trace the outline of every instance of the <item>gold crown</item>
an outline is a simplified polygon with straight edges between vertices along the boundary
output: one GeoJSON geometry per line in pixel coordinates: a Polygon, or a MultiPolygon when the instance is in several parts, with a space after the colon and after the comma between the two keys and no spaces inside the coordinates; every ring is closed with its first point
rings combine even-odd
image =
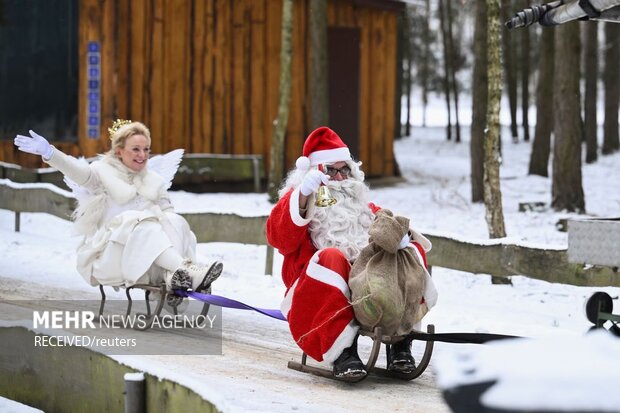
{"type": "Polygon", "coordinates": [[[110,128],[108,128],[109,136],[111,139],[113,134],[117,132],[122,126],[132,123],[132,121],[130,120],[120,119],[116,119],[110,128]]]}

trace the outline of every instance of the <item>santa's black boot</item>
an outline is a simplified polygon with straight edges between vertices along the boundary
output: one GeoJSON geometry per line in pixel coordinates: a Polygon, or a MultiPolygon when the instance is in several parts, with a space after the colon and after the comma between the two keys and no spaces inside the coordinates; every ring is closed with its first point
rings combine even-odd
{"type": "Polygon", "coordinates": [[[333,367],[333,373],[334,377],[347,380],[356,379],[360,379],[366,376],[367,372],[364,364],[359,357],[357,350],[357,336],[351,346],[344,349],[340,356],[335,361],[333,367]]]}
{"type": "Polygon", "coordinates": [[[398,372],[409,373],[415,369],[415,360],[411,353],[411,347],[412,339],[406,338],[398,342],[389,346],[387,355],[388,357],[388,370],[398,372]]]}

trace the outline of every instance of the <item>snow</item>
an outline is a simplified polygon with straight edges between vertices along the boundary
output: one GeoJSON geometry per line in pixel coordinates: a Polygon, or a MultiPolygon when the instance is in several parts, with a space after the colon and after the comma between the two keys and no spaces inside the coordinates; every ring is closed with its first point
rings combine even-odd
{"type": "MultiPolygon", "coordinates": [[[[119,361],[138,370],[173,380],[192,388],[223,411],[349,411],[378,409],[448,412],[435,387],[452,381],[440,367],[464,351],[476,351],[471,357],[485,367],[479,373],[499,376],[512,368],[517,376],[533,372],[527,367],[547,364],[548,381],[536,380],[538,394],[548,395],[571,380],[592,377],[593,385],[583,386],[579,395],[587,407],[600,406],[601,410],[620,405],[609,393],[602,397],[596,384],[618,383],[617,347],[618,343],[603,335],[584,335],[590,326],[582,306],[593,291],[606,291],[613,297],[620,296],[620,288],[577,287],[533,280],[523,276],[512,277],[513,285],[492,285],[488,275],[466,273],[435,267],[432,273],[439,292],[439,302],[423,322],[435,324],[437,332],[488,332],[529,337],[523,346],[510,342],[479,346],[437,343],[430,369],[412,383],[368,379],[353,386],[307,375],[286,368],[286,362],[301,354],[290,338],[286,324],[254,312],[223,309],[223,356],[112,356],[119,361]],[[531,357],[538,347],[544,356],[531,357]],[[587,363],[593,350],[598,358],[587,363]]],[[[508,239],[489,241],[483,204],[470,204],[470,168],[468,127],[462,128],[463,143],[446,142],[443,127],[413,128],[412,136],[395,142],[395,154],[406,182],[372,189],[372,202],[409,217],[415,230],[483,244],[502,242],[556,249],[567,248],[567,234],[556,229],[559,219],[582,217],[568,212],[555,212],[550,207],[551,179],[527,175],[531,143],[512,144],[508,131],[504,130],[501,172],[502,198],[508,239]],[[518,212],[518,202],[544,202],[547,207],[541,212],[518,212]]],[[[0,210],[0,297],[7,299],[36,293],[37,299],[99,299],[98,290],[86,284],[75,269],[77,238],[71,236],[71,222],[45,214],[21,214],[21,233],[13,232],[14,217],[11,211],[0,210]]],[[[264,275],[265,246],[224,243],[211,243],[198,245],[198,256],[201,261],[222,260],[225,265],[223,276],[215,283],[215,293],[262,308],[278,308],[284,292],[279,270],[282,258],[276,253],[273,277],[264,275]]],[[[582,165],[587,217],[620,217],[620,153],[601,157],[596,164],[582,165]]],[[[272,207],[265,194],[194,193],[172,192],[172,200],[178,212],[217,212],[253,216],[268,214],[272,207]]],[[[525,407],[523,393],[531,388],[505,380],[505,385],[484,396],[486,402],[505,407],[525,407]]],[[[123,291],[109,295],[124,297],[123,291]]],[[[370,347],[364,342],[362,352],[370,347]]]]}
{"type": "Polygon", "coordinates": [[[19,403],[15,401],[1,397],[0,398],[0,412],[7,413],[33,413],[42,412],[42,410],[37,409],[27,405],[19,403]]]}
{"type": "Polygon", "coordinates": [[[437,368],[443,372],[439,377],[439,384],[445,388],[498,380],[496,384],[484,393],[481,400],[484,405],[501,410],[506,409],[529,411],[533,410],[580,411],[607,411],[612,412],[620,410],[620,394],[617,390],[617,384],[620,377],[620,357],[612,357],[620,352],[620,339],[600,330],[584,336],[561,335],[535,340],[509,340],[492,343],[485,347],[468,347],[446,354],[436,362],[437,368]],[[613,373],[607,377],[601,373],[606,371],[613,373]]]}

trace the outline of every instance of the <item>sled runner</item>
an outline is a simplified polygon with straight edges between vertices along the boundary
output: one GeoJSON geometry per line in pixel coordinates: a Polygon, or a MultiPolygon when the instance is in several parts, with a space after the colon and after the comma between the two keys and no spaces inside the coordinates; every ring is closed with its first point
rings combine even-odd
{"type": "MultiPolygon", "coordinates": [[[[125,293],[128,301],[125,316],[129,317],[132,311],[133,301],[131,295],[131,290],[136,289],[143,290],[145,295],[144,299],[146,306],[146,318],[145,323],[135,324],[133,328],[141,331],[146,330],[151,327],[155,319],[160,316],[168,296],[176,296],[175,291],[167,289],[165,282],[158,285],[150,284],[136,284],[129,287],[125,288],[125,293]],[[149,299],[151,293],[156,294],[156,302],[154,311],[151,313],[151,303],[149,299]]],[[[99,285],[101,296],[100,306],[99,310],[98,317],[103,317],[106,297],[103,285],[99,285]]],[[[204,317],[208,314],[210,303],[204,303],[199,315],[204,317]]],[[[173,314],[178,315],[178,310],[177,306],[172,306],[173,314]]],[[[211,290],[211,286],[204,292],[210,294],[211,290]]]]}
{"type": "MultiPolygon", "coordinates": [[[[383,335],[380,327],[376,327],[373,332],[362,330],[358,331],[360,335],[372,338],[373,342],[372,348],[366,365],[367,375],[351,379],[341,378],[336,378],[330,369],[307,365],[307,353],[302,353],[301,363],[293,361],[288,361],[288,368],[295,370],[341,381],[352,382],[357,382],[362,380],[370,374],[407,380],[412,380],[420,376],[426,370],[431,358],[433,349],[434,341],[430,340],[426,341],[425,350],[422,358],[414,370],[407,373],[387,370],[387,368],[375,367],[379,352],[382,343],[386,345],[386,351],[389,351],[389,345],[402,340],[405,336],[387,336],[383,335]]],[[[434,325],[427,325],[427,334],[434,334],[434,325]]]]}

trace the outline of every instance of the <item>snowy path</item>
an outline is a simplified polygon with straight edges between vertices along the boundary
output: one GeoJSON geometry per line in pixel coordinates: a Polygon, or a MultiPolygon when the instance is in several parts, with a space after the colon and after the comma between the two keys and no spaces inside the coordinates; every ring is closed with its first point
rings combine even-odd
{"type": "MultiPolygon", "coordinates": [[[[111,356],[126,364],[158,376],[175,380],[193,389],[215,403],[219,409],[226,412],[247,411],[282,411],[345,412],[384,409],[391,411],[424,412],[449,412],[435,383],[434,374],[430,368],[419,378],[411,382],[407,382],[371,376],[361,383],[351,384],[337,382],[288,369],[286,365],[289,360],[299,360],[301,354],[292,341],[285,323],[274,319],[265,323],[264,316],[254,313],[235,310],[223,310],[223,355],[164,356],[160,355],[130,356],[111,356]]],[[[5,300],[31,300],[24,305],[35,308],[37,300],[48,298],[61,299],[75,298],[75,291],[48,285],[39,285],[14,279],[0,277],[0,289],[5,300]]],[[[173,345],[199,354],[202,338],[197,334],[179,334],[169,331],[160,333],[127,331],[127,337],[143,334],[150,334],[154,340],[161,340],[162,346],[173,345]]],[[[360,351],[364,359],[370,351],[370,339],[360,338],[360,351]]],[[[421,359],[423,343],[413,346],[416,359],[421,359]]],[[[88,299],[96,299],[98,295],[93,287],[93,294],[88,294],[88,299]]],[[[383,352],[377,365],[385,365],[383,352]]],[[[8,312],[4,306],[2,318],[7,319],[8,312]]],[[[66,310],[76,310],[75,306],[66,310]]]]}

